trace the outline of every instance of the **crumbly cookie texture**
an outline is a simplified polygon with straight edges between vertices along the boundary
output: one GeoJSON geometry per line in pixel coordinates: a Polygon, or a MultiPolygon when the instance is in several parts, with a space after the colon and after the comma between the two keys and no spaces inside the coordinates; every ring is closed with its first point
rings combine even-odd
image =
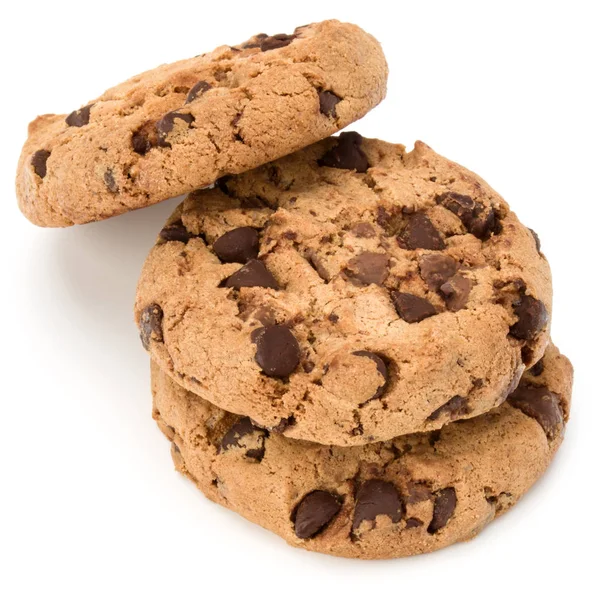
{"type": "Polygon", "coordinates": [[[524,375],[519,387],[498,407],[476,418],[452,423],[435,432],[403,436],[390,441],[349,448],[322,445],[290,439],[256,426],[250,419],[225,412],[179,386],[153,362],[154,419],[172,444],[172,456],[177,469],[196,483],[200,490],[210,499],[277,533],[292,545],[329,554],[367,559],[399,557],[428,552],[474,537],[485,525],[512,506],[543,473],[561,442],[570,404],[572,369],[568,360],[551,345],[542,361],[524,375]]]}
{"type": "Polygon", "coordinates": [[[137,294],[136,317],[144,343],[154,359],[184,387],[228,411],[248,416],[264,427],[290,437],[343,446],[386,440],[404,434],[437,429],[452,420],[474,417],[500,404],[517,384],[524,369],[539,361],[547,345],[551,294],[550,270],[533,233],[521,224],[498,194],[477,176],[442,157],[419,141],[409,154],[404,147],[345,133],[253,171],[220,182],[216,188],[191,194],[168,221],[143,268],[137,294]]]}
{"type": "Polygon", "coordinates": [[[356,26],[332,20],[297,28],[292,35],[258,35],[238,46],[223,46],[207,54],[163,66],[141,74],[113,88],[69,115],[42,115],[31,123],[20,161],[17,176],[17,194],[21,211],[34,223],[43,226],[65,226],[99,220],[207,186],[225,174],[243,172],[329,136],[365,114],[382,100],[386,92],[387,66],[379,42],[356,26]]]}

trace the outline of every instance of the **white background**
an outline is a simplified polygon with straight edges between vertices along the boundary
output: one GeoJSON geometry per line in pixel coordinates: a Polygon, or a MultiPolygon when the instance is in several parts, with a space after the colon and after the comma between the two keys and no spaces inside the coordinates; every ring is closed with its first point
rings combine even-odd
{"type": "Polygon", "coordinates": [[[3,4],[0,58],[2,67],[0,166],[1,362],[0,596],[7,599],[78,598],[359,598],[519,598],[594,597],[600,532],[598,346],[600,174],[598,81],[600,52],[596,2],[310,2],[196,2],[12,2],[3,4]],[[474,540],[431,555],[394,561],[364,562],[338,559],[293,549],[271,534],[206,500],[172,468],[168,444],[151,420],[148,361],[131,317],[135,286],[144,257],[164,219],[175,206],[174,201],[99,223],[62,230],[37,229],[18,213],[14,192],[14,172],[28,122],[41,112],[68,113],[127,77],[158,64],[198,54],[224,43],[236,44],[257,32],[292,32],[294,26],[327,18],[355,21],[381,41],[391,66],[387,100],[355,126],[362,134],[412,146],[417,138],[480,174],[508,200],[524,222],[538,232],[553,269],[555,289],[553,338],[577,368],[574,407],[565,442],[549,472],[518,506],[474,540]]]}

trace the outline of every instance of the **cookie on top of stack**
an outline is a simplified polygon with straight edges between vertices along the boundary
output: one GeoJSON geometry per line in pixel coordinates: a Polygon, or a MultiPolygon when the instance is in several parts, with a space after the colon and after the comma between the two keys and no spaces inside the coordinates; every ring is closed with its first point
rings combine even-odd
{"type": "Polygon", "coordinates": [[[174,464],[210,498],[303,548],[342,556],[383,559],[428,552],[471,537],[513,504],[541,476],[561,442],[570,406],[572,367],[549,340],[552,295],[550,271],[536,234],[520,223],[508,204],[477,175],[442,157],[420,141],[410,153],[402,145],[367,139],[352,131],[328,138],[378,104],[385,94],[387,67],[378,42],[354,25],[330,21],[296,29],[293,35],[257,35],[246,43],[155,69],[127,81],[71,115],[38,117],[23,151],[17,181],[20,207],[38,225],[60,226],[100,219],[191,191],[161,230],[143,268],[136,297],[135,316],[143,344],[152,357],[153,416],[171,443],[174,464]]]}

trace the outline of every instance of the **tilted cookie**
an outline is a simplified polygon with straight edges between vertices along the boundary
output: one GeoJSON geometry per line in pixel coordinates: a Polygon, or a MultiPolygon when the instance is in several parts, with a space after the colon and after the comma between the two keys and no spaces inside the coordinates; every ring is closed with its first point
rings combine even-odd
{"type": "Polygon", "coordinates": [[[520,223],[504,201],[482,179],[442,157],[420,141],[409,154],[404,147],[345,133],[254,171],[220,182],[218,187],[191,194],[170,219],[145,263],[138,287],[135,313],[144,343],[155,360],[183,386],[228,411],[248,416],[263,426],[296,438],[336,445],[358,445],[415,432],[438,429],[451,420],[473,417],[494,408],[514,389],[525,367],[532,366],[542,355],[547,344],[551,293],[550,271],[534,234],[520,223]]]}
{"type": "Polygon", "coordinates": [[[502,405],[476,418],[449,424],[438,431],[400,437],[391,441],[349,448],[322,445],[290,439],[257,427],[250,419],[225,412],[177,385],[153,362],[154,416],[165,435],[172,441],[172,456],[178,470],[193,480],[202,492],[210,499],[277,533],[292,545],[319,552],[366,559],[398,557],[429,552],[473,537],[489,522],[515,504],[544,471],[563,438],[564,421],[568,418],[573,370],[568,360],[551,345],[541,363],[525,374],[519,386],[502,405]]]}
{"type": "Polygon", "coordinates": [[[113,88],[70,115],[42,115],[31,123],[18,167],[17,194],[21,210],[32,222],[44,226],[65,226],[99,220],[207,186],[225,174],[243,172],[329,136],[365,114],[384,99],[388,69],[379,42],[356,26],[332,20],[297,28],[292,35],[256,36],[240,46],[222,46],[207,54],[166,65],[141,74],[113,88]]]}

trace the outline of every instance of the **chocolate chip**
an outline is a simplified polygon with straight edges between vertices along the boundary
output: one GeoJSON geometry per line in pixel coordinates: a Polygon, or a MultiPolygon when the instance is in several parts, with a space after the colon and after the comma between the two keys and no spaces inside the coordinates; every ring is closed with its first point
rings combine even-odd
{"type": "Polygon", "coordinates": [[[118,192],[119,188],[115,181],[113,174],[111,169],[107,169],[104,174],[103,178],[106,185],[109,190],[114,193],[118,192]]]}
{"type": "Polygon", "coordinates": [[[531,364],[532,360],[533,360],[534,352],[532,348],[527,345],[524,345],[521,349],[521,358],[523,363],[526,367],[531,364]]]}
{"type": "Polygon", "coordinates": [[[292,519],[294,523],[296,536],[302,539],[307,539],[315,536],[326,528],[331,522],[341,509],[341,502],[339,498],[329,492],[322,490],[316,490],[306,495],[300,502],[294,510],[292,519]]]}
{"type": "Polygon", "coordinates": [[[452,212],[464,223],[468,222],[472,219],[476,204],[474,200],[469,196],[460,194],[453,192],[446,192],[436,197],[436,202],[443,205],[446,208],[452,212]]]}
{"type": "Polygon", "coordinates": [[[246,457],[254,459],[260,462],[263,458],[265,453],[265,451],[264,447],[260,448],[250,449],[246,452],[246,457]]]}
{"type": "Polygon", "coordinates": [[[423,522],[417,518],[410,518],[406,520],[406,529],[409,529],[419,527],[423,525],[423,522]]]}
{"type": "Polygon", "coordinates": [[[437,292],[444,283],[456,273],[458,266],[457,262],[451,257],[441,254],[427,254],[419,257],[419,265],[421,278],[425,281],[430,290],[437,292]]]}
{"type": "Polygon", "coordinates": [[[544,371],[544,369],[543,358],[542,358],[529,369],[529,373],[535,377],[539,377],[544,371]]]}
{"type": "Polygon", "coordinates": [[[469,297],[472,286],[471,280],[457,273],[441,286],[439,290],[445,301],[447,308],[452,311],[455,312],[465,307],[468,302],[469,297]]]}
{"type": "Polygon", "coordinates": [[[318,92],[320,108],[320,112],[325,115],[333,118],[337,118],[336,106],[342,99],[332,92],[330,91],[322,90],[318,92]]]}
{"type": "Polygon", "coordinates": [[[145,349],[148,350],[150,345],[150,341],[153,340],[159,342],[163,342],[163,332],[162,328],[163,312],[161,307],[157,304],[150,304],[142,310],[140,318],[140,338],[145,349]]]}
{"type": "Polygon", "coordinates": [[[132,135],[132,142],[133,150],[140,155],[144,155],[151,149],[152,145],[150,141],[143,133],[138,131],[132,135]]]}
{"type": "Polygon", "coordinates": [[[455,490],[452,486],[438,491],[434,503],[433,516],[427,530],[429,534],[433,534],[445,526],[454,513],[457,502],[457,498],[455,490]]]}
{"type": "Polygon", "coordinates": [[[390,482],[377,479],[372,479],[363,483],[359,488],[356,495],[356,502],[352,529],[357,530],[363,521],[374,521],[378,515],[385,515],[389,516],[393,523],[399,522],[403,516],[404,512],[404,505],[399,493],[395,486],[390,482]]]}
{"type": "Polygon", "coordinates": [[[258,448],[248,448],[245,454],[248,458],[252,458],[261,461],[264,455],[264,440],[267,434],[265,430],[254,425],[249,417],[243,417],[232,426],[222,438],[220,446],[220,450],[226,450],[232,447],[245,447],[239,442],[246,436],[256,433],[258,434],[258,448]]]}
{"type": "Polygon", "coordinates": [[[545,306],[543,302],[536,299],[529,295],[521,295],[520,299],[512,305],[518,321],[510,327],[510,334],[519,339],[526,340],[533,340],[546,326],[548,322],[548,314],[545,306]]]}
{"type": "Polygon", "coordinates": [[[353,352],[354,355],[368,358],[374,362],[376,366],[377,370],[383,377],[384,381],[378,388],[375,393],[370,399],[371,400],[379,398],[383,395],[388,382],[388,369],[383,359],[378,355],[372,352],[362,350],[364,351],[359,351],[353,352]]]}
{"type": "Polygon", "coordinates": [[[280,288],[277,282],[261,260],[253,259],[248,261],[245,265],[226,279],[221,285],[223,287],[233,288],[238,290],[244,287],[261,287],[279,290],[280,288]]]}
{"type": "Polygon", "coordinates": [[[239,441],[245,436],[257,431],[264,431],[255,427],[249,417],[243,417],[232,426],[223,437],[220,444],[221,449],[225,450],[233,446],[240,447],[239,441]]]}
{"type": "Polygon", "coordinates": [[[220,178],[216,180],[215,185],[222,193],[230,197],[234,197],[234,196],[228,187],[228,182],[230,182],[232,178],[231,175],[225,175],[220,178]]]}
{"type": "Polygon", "coordinates": [[[35,172],[39,177],[43,179],[47,172],[47,168],[46,163],[52,152],[45,150],[37,150],[33,155],[31,160],[31,164],[35,172]]]}
{"type": "Polygon", "coordinates": [[[212,88],[212,85],[205,81],[201,80],[194,85],[190,90],[188,94],[186,99],[185,104],[188,104],[207,91],[212,88]]]}
{"type": "Polygon", "coordinates": [[[222,262],[227,263],[237,262],[238,263],[246,263],[258,256],[259,248],[259,238],[257,230],[251,227],[240,227],[229,231],[219,237],[213,244],[213,250],[222,262]]]}
{"type": "Polygon", "coordinates": [[[496,212],[494,209],[487,210],[483,207],[481,211],[476,210],[472,221],[468,224],[467,229],[474,236],[481,240],[486,240],[490,238],[491,234],[498,234],[501,232],[502,228],[496,212]]]}
{"type": "Polygon", "coordinates": [[[89,123],[90,115],[90,110],[95,104],[90,104],[78,110],[74,111],[67,116],[65,120],[68,126],[81,127],[89,123]]]}
{"type": "Polygon", "coordinates": [[[518,409],[528,416],[535,419],[543,429],[547,437],[551,440],[561,433],[564,419],[563,414],[558,396],[545,387],[537,387],[525,384],[519,386],[508,398],[509,404],[518,409]]]}
{"type": "Polygon", "coordinates": [[[540,239],[538,235],[533,229],[529,228],[529,230],[533,237],[535,243],[536,249],[541,255],[541,244],[540,239]]]}
{"type": "Polygon", "coordinates": [[[281,325],[273,325],[258,329],[254,332],[253,340],[257,347],[255,359],[266,375],[272,377],[287,377],[295,370],[299,363],[300,359],[300,349],[296,339],[288,327],[281,325]]]}
{"type": "Polygon", "coordinates": [[[185,469],[185,462],[181,453],[180,449],[175,442],[171,442],[171,454],[173,462],[177,470],[181,471],[182,473],[186,472],[185,469]]]}
{"type": "Polygon", "coordinates": [[[242,48],[245,49],[256,48],[260,47],[260,42],[265,39],[269,37],[266,33],[260,33],[253,36],[252,40],[242,45],[242,48]]]}
{"type": "Polygon", "coordinates": [[[263,52],[287,46],[296,38],[296,35],[280,34],[276,34],[265,38],[260,41],[260,50],[263,52]]]}
{"type": "Polygon", "coordinates": [[[370,223],[362,222],[355,225],[351,230],[354,235],[359,238],[373,238],[376,234],[374,227],[370,223]]]}
{"type": "Polygon", "coordinates": [[[406,499],[406,504],[416,504],[430,499],[432,495],[430,489],[426,484],[418,482],[409,481],[407,485],[407,489],[408,495],[406,499]]]}
{"type": "Polygon", "coordinates": [[[361,254],[351,259],[348,264],[348,268],[344,271],[347,278],[355,284],[369,285],[370,284],[382,285],[388,276],[388,268],[389,258],[387,254],[382,254],[370,252],[362,252],[361,254]]]}
{"type": "Polygon", "coordinates": [[[152,148],[158,144],[157,137],[157,133],[153,122],[148,121],[132,134],[132,146],[134,151],[140,155],[144,155],[152,148]]]}
{"type": "Polygon", "coordinates": [[[280,421],[277,425],[271,428],[272,432],[280,434],[289,428],[293,426],[296,422],[294,415],[290,415],[289,417],[283,418],[280,421]]]}
{"type": "Polygon", "coordinates": [[[492,208],[487,209],[483,204],[475,201],[469,196],[460,194],[453,192],[447,192],[436,197],[436,201],[458,216],[469,233],[482,240],[488,239],[491,233],[498,233],[500,231],[496,213],[492,208]]]}
{"type": "Polygon", "coordinates": [[[444,240],[429,218],[423,213],[415,213],[409,220],[407,225],[404,230],[397,239],[399,246],[403,248],[413,250],[417,249],[442,250],[446,247],[444,240]]]}
{"type": "Polygon", "coordinates": [[[166,242],[177,241],[187,243],[192,236],[187,230],[182,221],[180,220],[164,227],[159,234],[160,239],[166,242]]]}
{"type": "Polygon", "coordinates": [[[157,141],[157,145],[163,147],[171,147],[170,143],[167,140],[167,136],[173,129],[175,125],[175,119],[179,119],[189,125],[194,121],[194,117],[188,113],[180,113],[175,111],[166,114],[156,123],[157,141]]]}
{"type": "Polygon", "coordinates": [[[438,310],[426,299],[412,294],[392,291],[391,297],[398,315],[405,321],[409,323],[419,322],[426,318],[436,315],[438,310]]]}
{"type": "Polygon", "coordinates": [[[450,420],[455,420],[459,417],[469,414],[472,411],[468,405],[468,398],[457,395],[431,413],[427,419],[429,421],[433,421],[439,418],[443,414],[447,414],[450,416],[450,420]]]}
{"type": "Polygon", "coordinates": [[[337,145],[327,151],[324,155],[318,162],[319,166],[324,166],[333,168],[355,170],[359,173],[363,173],[367,171],[369,167],[368,160],[361,148],[362,136],[355,132],[343,132],[337,139],[337,145]]]}
{"type": "Polygon", "coordinates": [[[326,282],[328,282],[330,278],[329,272],[328,271],[321,259],[315,251],[309,250],[307,254],[307,259],[309,263],[317,273],[321,279],[322,279],[326,282]]]}
{"type": "Polygon", "coordinates": [[[328,320],[332,323],[336,324],[339,320],[339,316],[338,315],[334,313],[330,313],[328,316],[328,320]]]}

